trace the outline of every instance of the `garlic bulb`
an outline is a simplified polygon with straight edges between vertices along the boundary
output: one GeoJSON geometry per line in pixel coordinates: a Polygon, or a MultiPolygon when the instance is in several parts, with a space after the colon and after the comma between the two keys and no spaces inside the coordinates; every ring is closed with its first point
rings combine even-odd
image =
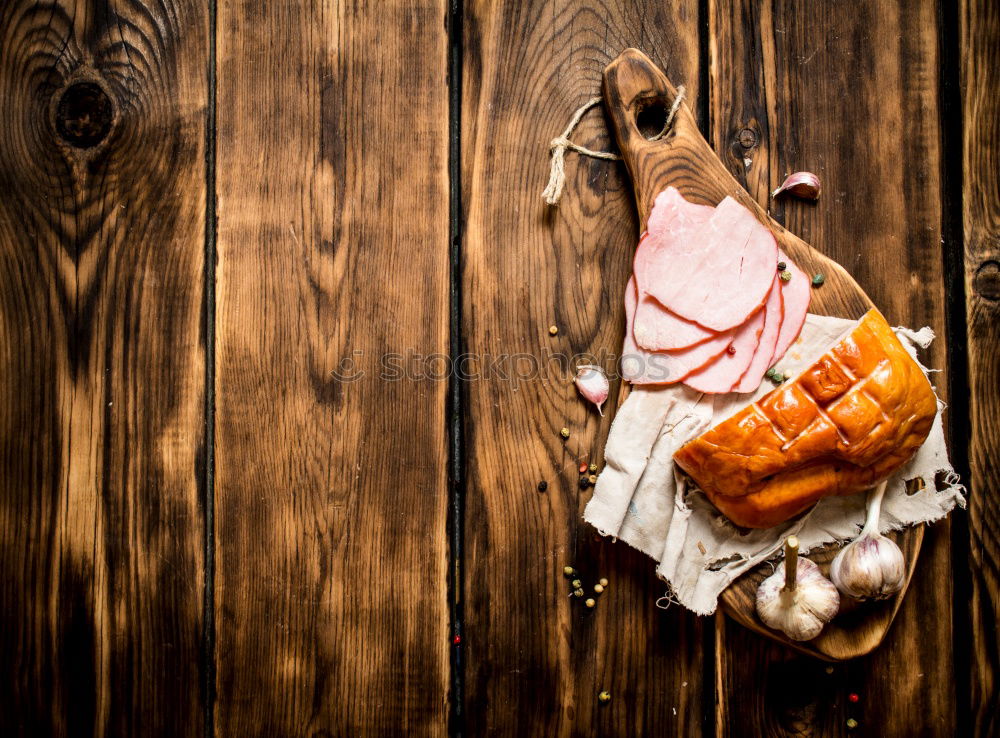
{"type": "Polygon", "coordinates": [[[906,569],[903,554],[895,543],[879,533],[879,517],[887,482],[883,482],[869,495],[866,521],[859,537],[841,550],[831,565],[831,578],[841,593],[857,599],[884,599],[900,591],[905,581],[906,569]]]}
{"type": "Polygon", "coordinates": [[[602,406],[609,394],[609,382],[602,368],[594,365],[582,365],[577,367],[577,374],[575,380],[576,387],[583,397],[596,405],[600,415],[603,416],[602,406]]]}
{"type": "Polygon", "coordinates": [[[771,193],[772,198],[783,192],[787,192],[800,198],[814,201],[818,199],[820,194],[820,182],[818,177],[814,174],[810,172],[797,172],[788,176],[780,186],[771,193]]]}
{"type": "Polygon", "coordinates": [[[761,620],[769,627],[781,631],[792,640],[803,641],[810,640],[819,635],[823,628],[839,611],[840,598],[836,588],[821,572],[818,566],[810,560],[798,558],[798,540],[794,535],[787,539],[785,547],[785,561],[776,568],[775,572],[759,585],[756,596],[756,609],[761,620]]]}

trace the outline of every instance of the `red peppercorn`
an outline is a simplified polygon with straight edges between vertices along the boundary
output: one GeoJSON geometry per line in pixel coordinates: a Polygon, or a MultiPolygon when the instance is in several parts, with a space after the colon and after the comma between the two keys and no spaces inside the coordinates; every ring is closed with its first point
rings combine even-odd
{"type": "Polygon", "coordinates": [[[850,693],[848,696],[849,701],[853,703],[858,703],[860,699],[858,694],[856,693],[850,693]]]}
{"type": "Polygon", "coordinates": [[[586,473],[588,469],[588,465],[585,463],[581,463],[579,467],[579,473],[582,474],[586,473]]]}
{"type": "Polygon", "coordinates": [[[453,636],[453,644],[457,646],[461,643],[461,636],[457,634],[453,636]]]}
{"type": "Polygon", "coordinates": [[[736,353],[736,349],[734,345],[730,344],[727,348],[727,352],[731,355],[733,355],[736,353]]]}

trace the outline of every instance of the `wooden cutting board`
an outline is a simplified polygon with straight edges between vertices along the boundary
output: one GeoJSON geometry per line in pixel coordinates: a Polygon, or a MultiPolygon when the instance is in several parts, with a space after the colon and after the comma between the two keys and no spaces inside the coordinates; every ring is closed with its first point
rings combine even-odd
{"type": "MultiPolygon", "coordinates": [[[[675,186],[688,201],[715,206],[728,195],[742,204],[773,232],[779,245],[806,274],[824,273],[825,284],[812,292],[811,313],[858,319],[874,304],[846,270],[776,223],[729,172],[701,134],[687,105],[681,104],[665,134],[658,138],[678,92],[664,74],[640,51],[628,48],[605,69],[603,78],[605,102],[621,152],[633,181],[640,226],[643,231],[656,196],[668,186],[675,186]]],[[[881,643],[893,620],[911,579],[923,537],[923,526],[915,526],[892,536],[904,553],[908,566],[906,585],[895,597],[881,602],[859,603],[843,599],[840,612],[818,638],[806,643],[795,642],[761,624],[755,613],[755,591],[761,580],[772,573],[772,565],[764,563],[735,581],[721,596],[723,610],[742,625],[804,652],[826,660],[845,660],[868,653],[881,643]]],[[[840,546],[830,545],[806,554],[826,573],[840,546]]]]}

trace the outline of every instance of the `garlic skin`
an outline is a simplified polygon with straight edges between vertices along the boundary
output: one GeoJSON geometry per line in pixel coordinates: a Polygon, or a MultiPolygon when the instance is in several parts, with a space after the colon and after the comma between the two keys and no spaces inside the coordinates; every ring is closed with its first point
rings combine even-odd
{"type": "Polygon", "coordinates": [[[607,400],[609,392],[609,382],[602,368],[594,365],[582,365],[577,367],[575,382],[577,389],[584,398],[596,405],[599,413],[603,418],[602,404],[607,400]]]}
{"type": "Polygon", "coordinates": [[[810,560],[797,558],[798,541],[792,536],[786,544],[786,559],[778,566],[773,574],[760,583],[756,595],[756,609],[761,621],[770,628],[783,632],[788,638],[798,641],[808,641],[818,636],[824,627],[839,611],[840,599],[837,589],[821,572],[818,566],[810,560]],[[786,575],[786,562],[792,569],[792,576],[786,575]]]}
{"type": "Polygon", "coordinates": [[[787,192],[799,198],[815,201],[819,198],[821,189],[819,178],[814,174],[810,172],[797,172],[788,176],[780,186],[771,193],[771,198],[775,197],[783,192],[787,192]]]}
{"type": "Polygon", "coordinates": [[[841,593],[859,600],[872,599],[885,599],[900,591],[905,583],[906,571],[905,559],[899,547],[892,541],[879,533],[878,523],[882,500],[887,482],[883,482],[869,495],[868,510],[865,525],[859,537],[841,550],[831,564],[831,578],[841,593]]]}

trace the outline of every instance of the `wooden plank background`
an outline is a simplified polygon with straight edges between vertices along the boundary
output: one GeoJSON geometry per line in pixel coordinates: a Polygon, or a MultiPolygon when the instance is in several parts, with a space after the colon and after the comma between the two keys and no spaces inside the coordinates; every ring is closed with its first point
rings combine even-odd
{"type": "MultiPolygon", "coordinates": [[[[993,735],[997,733],[999,499],[1000,407],[1000,8],[988,0],[803,3],[792,0],[342,2],[222,0],[9,0],[0,9],[0,605],[1,707],[9,735],[849,735],[993,735]],[[567,192],[556,210],[542,204],[548,144],[580,104],[599,92],[602,68],[625,47],[640,47],[688,92],[688,102],[722,159],[761,203],[789,170],[812,169],[826,189],[818,205],[782,199],[772,210],[784,225],[847,267],[893,323],[934,326],[935,382],[948,399],[953,460],[971,488],[969,510],[929,529],[914,582],[885,645],[866,659],[831,667],[767,642],[727,621],[654,606],[663,589],[648,558],[598,536],[579,519],[591,492],[578,487],[577,464],[599,460],[612,417],[598,417],[578,399],[566,372],[576,355],[613,356],[622,340],[622,295],[638,228],[627,174],[620,163],[567,157],[567,192]],[[593,612],[569,597],[562,566],[575,565],[588,586],[604,575],[611,584],[593,612]]],[[[591,111],[574,138],[597,150],[612,146],[601,111],[591,111]]]]}

